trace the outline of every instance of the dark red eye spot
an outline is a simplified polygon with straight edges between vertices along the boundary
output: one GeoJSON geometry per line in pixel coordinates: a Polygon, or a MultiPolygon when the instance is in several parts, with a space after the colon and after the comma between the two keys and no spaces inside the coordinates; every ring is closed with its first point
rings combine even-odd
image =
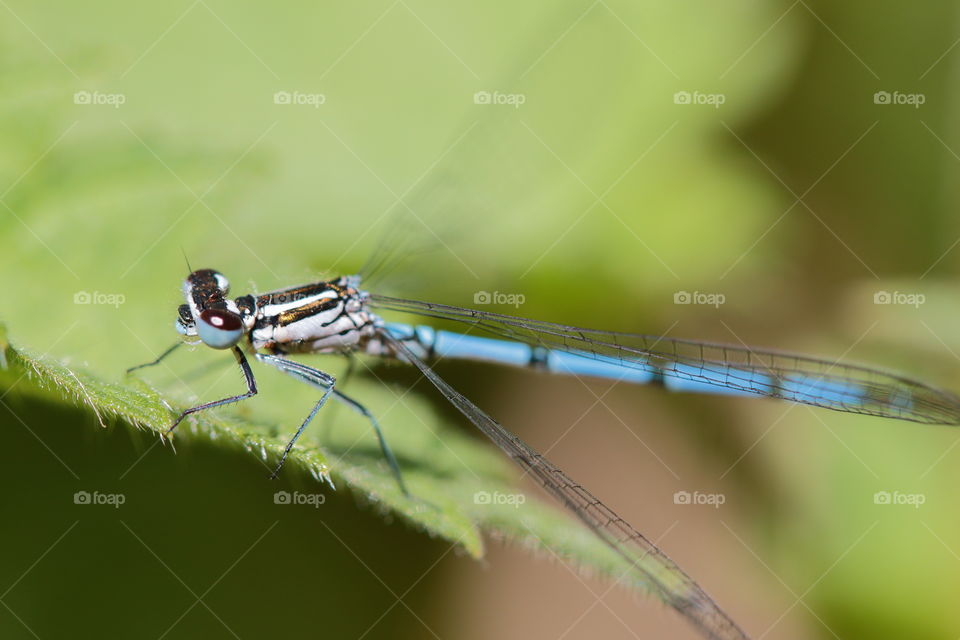
{"type": "Polygon", "coordinates": [[[242,328],[242,323],[241,319],[238,315],[225,310],[213,309],[208,309],[201,312],[200,317],[201,321],[214,328],[229,331],[234,331],[242,328]]]}

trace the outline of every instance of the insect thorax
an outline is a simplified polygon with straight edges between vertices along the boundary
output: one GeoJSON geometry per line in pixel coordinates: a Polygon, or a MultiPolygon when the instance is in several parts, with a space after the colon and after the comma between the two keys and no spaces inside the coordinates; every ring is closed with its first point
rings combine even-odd
{"type": "Polygon", "coordinates": [[[345,277],[334,280],[310,284],[267,293],[238,301],[239,307],[252,306],[253,327],[249,334],[252,347],[287,353],[329,353],[355,350],[374,334],[379,319],[366,308],[367,293],[355,288],[353,279],[345,277]]]}

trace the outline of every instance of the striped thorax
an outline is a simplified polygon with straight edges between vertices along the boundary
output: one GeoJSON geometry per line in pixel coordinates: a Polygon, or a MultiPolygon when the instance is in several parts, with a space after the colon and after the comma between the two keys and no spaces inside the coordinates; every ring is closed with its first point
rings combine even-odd
{"type": "Polygon", "coordinates": [[[256,297],[248,296],[237,301],[243,311],[252,301],[255,320],[250,336],[253,348],[285,353],[327,353],[353,350],[373,334],[379,319],[366,308],[367,294],[357,288],[359,280],[355,275],[334,280],[295,287],[267,293],[256,297]]]}
{"type": "Polygon", "coordinates": [[[230,284],[223,275],[213,270],[203,269],[190,274],[183,285],[186,304],[181,305],[176,325],[179,332],[188,338],[196,336],[206,345],[220,349],[232,347],[245,335],[252,350],[268,350],[274,353],[332,353],[350,351],[360,348],[374,335],[380,319],[366,308],[367,293],[359,289],[359,277],[351,276],[279,290],[256,296],[248,295],[231,300],[226,299],[230,284]]]}

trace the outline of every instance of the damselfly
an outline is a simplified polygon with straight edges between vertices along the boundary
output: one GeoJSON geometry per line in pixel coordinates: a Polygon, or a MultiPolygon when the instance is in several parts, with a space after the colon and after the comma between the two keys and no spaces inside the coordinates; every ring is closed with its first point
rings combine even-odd
{"type": "MultiPolygon", "coordinates": [[[[833,410],[935,424],[960,424],[960,397],[910,379],[866,367],[840,364],[799,355],[662,337],[586,329],[469,309],[376,295],[362,290],[359,276],[349,276],[230,300],[228,279],[212,269],[193,270],[182,286],[186,304],[180,305],[175,325],[186,341],[233,352],[246,380],[247,392],[186,409],[176,418],[169,432],[191,413],[247,399],[258,392],[247,354],[321,390],[321,396],[286,446],[273,474],[277,474],[303,431],[331,396],[365,416],[371,423],[391,469],[405,492],[399,467],[373,415],[362,404],[338,390],[334,376],[291,359],[289,355],[359,353],[395,359],[415,366],[446,398],[503,451],[644,577],[654,591],[711,639],[742,639],[748,636],[673,561],[611,509],[439,377],[426,361],[447,358],[478,360],[579,376],[608,378],[638,384],[659,384],[671,390],[726,393],[776,398],[833,410]],[[393,311],[458,322],[494,337],[456,333],[427,326],[392,323],[381,318],[378,311],[393,311]]],[[[146,366],[156,364],[184,342],[179,342],[146,366]]]]}

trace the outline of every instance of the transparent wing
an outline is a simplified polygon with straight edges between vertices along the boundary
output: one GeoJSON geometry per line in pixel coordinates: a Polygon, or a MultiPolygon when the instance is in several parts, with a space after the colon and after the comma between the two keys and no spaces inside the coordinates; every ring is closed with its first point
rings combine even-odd
{"type": "Polygon", "coordinates": [[[960,424],[960,397],[902,376],[862,366],[844,364],[800,355],[719,344],[628,333],[593,330],[444,305],[373,295],[371,302],[375,307],[464,323],[491,334],[547,351],[540,361],[551,362],[550,353],[571,354],[559,367],[577,373],[577,360],[602,363],[609,368],[620,368],[625,372],[645,371],[653,381],[682,381],[687,384],[679,389],[707,391],[721,389],[752,395],[778,398],[794,402],[841,411],[932,424],[960,424]]]}
{"type": "Polygon", "coordinates": [[[382,339],[407,361],[416,366],[445,397],[504,452],[593,531],[602,540],[633,567],[638,576],[649,589],[700,629],[706,637],[716,640],[747,640],[747,636],[692,579],[663,552],[611,509],[519,438],[508,431],[444,381],[403,343],[395,339],[386,331],[381,331],[382,339]]]}

